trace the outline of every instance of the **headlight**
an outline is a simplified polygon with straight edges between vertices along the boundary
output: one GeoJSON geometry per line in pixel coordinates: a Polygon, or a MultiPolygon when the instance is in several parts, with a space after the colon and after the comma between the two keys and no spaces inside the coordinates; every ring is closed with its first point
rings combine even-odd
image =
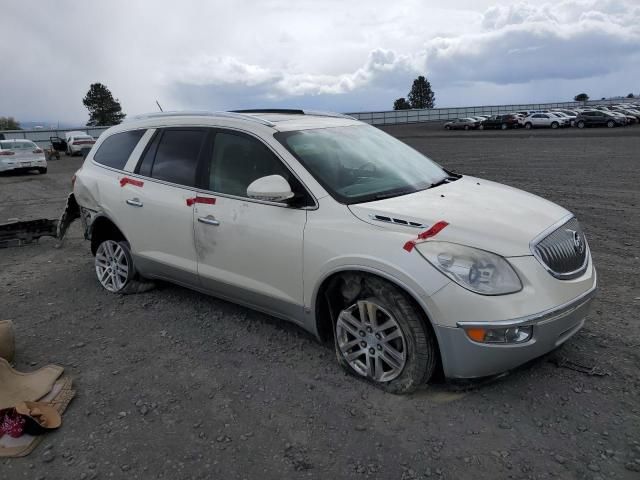
{"type": "Polygon", "coordinates": [[[416,245],[416,248],[423,257],[436,268],[461,286],[476,293],[487,295],[499,295],[517,292],[523,288],[518,276],[509,263],[502,257],[496,254],[482,250],[447,242],[427,241],[416,245]]]}

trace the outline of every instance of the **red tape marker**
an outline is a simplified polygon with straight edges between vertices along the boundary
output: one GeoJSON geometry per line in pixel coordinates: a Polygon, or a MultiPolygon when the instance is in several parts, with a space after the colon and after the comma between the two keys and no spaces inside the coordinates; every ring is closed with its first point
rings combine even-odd
{"type": "Polygon", "coordinates": [[[137,180],[130,178],[126,177],[122,177],[124,178],[120,179],[120,183],[121,187],[123,187],[128,184],[130,184],[137,187],[143,187],[144,183],[143,181],[137,180]]]}
{"type": "Polygon", "coordinates": [[[436,235],[446,227],[450,224],[445,221],[438,221],[427,230],[422,232],[418,235],[416,240],[411,240],[405,243],[404,247],[403,247],[406,251],[411,252],[415,246],[419,241],[428,239],[436,235]]]}
{"type": "Polygon", "coordinates": [[[196,203],[214,205],[216,204],[216,198],[208,197],[192,197],[194,198],[190,198],[186,199],[186,202],[187,206],[192,206],[196,203]]]}

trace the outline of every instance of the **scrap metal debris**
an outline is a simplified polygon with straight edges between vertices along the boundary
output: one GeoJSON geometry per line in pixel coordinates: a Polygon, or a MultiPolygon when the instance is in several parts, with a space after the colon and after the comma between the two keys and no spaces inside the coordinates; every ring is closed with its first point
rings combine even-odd
{"type": "Polygon", "coordinates": [[[559,358],[554,358],[550,360],[553,363],[559,368],[565,368],[592,376],[609,376],[612,374],[608,371],[607,371],[596,365],[590,366],[583,365],[578,363],[571,360],[566,357],[561,357],[559,358]]]}
{"type": "Polygon", "coordinates": [[[5,248],[13,246],[20,246],[28,244],[44,236],[49,236],[62,239],[71,223],[80,216],[80,213],[78,205],[72,192],[68,197],[64,211],[59,219],[45,219],[25,220],[13,219],[5,223],[0,224],[0,248],[5,248]]]}

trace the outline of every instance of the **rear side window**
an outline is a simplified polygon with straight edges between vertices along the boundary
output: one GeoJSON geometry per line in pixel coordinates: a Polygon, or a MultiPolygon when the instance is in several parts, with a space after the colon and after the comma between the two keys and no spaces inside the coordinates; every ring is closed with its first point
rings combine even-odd
{"type": "Polygon", "coordinates": [[[98,163],[116,169],[122,170],[127,162],[130,155],[138,143],[145,131],[143,128],[142,130],[135,130],[119,133],[112,135],[103,141],[98,150],[94,155],[93,159],[98,163]]]}
{"type": "Polygon", "coordinates": [[[166,129],[157,136],[147,150],[138,168],[138,172],[142,175],[168,182],[186,186],[194,186],[195,182],[198,160],[205,143],[206,129],[198,129],[166,129]]]}

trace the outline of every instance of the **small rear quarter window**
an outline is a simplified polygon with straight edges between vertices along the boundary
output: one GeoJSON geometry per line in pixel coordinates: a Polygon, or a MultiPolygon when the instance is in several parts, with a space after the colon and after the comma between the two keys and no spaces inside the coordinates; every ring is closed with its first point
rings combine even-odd
{"type": "Polygon", "coordinates": [[[113,168],[122,170],[126,164],[130,155],[142,137],[146,130],[141,129],[139,130],[133,130],[114,134],[104,140],[93,157],[94,161],[100,164],[113,168]]]}

